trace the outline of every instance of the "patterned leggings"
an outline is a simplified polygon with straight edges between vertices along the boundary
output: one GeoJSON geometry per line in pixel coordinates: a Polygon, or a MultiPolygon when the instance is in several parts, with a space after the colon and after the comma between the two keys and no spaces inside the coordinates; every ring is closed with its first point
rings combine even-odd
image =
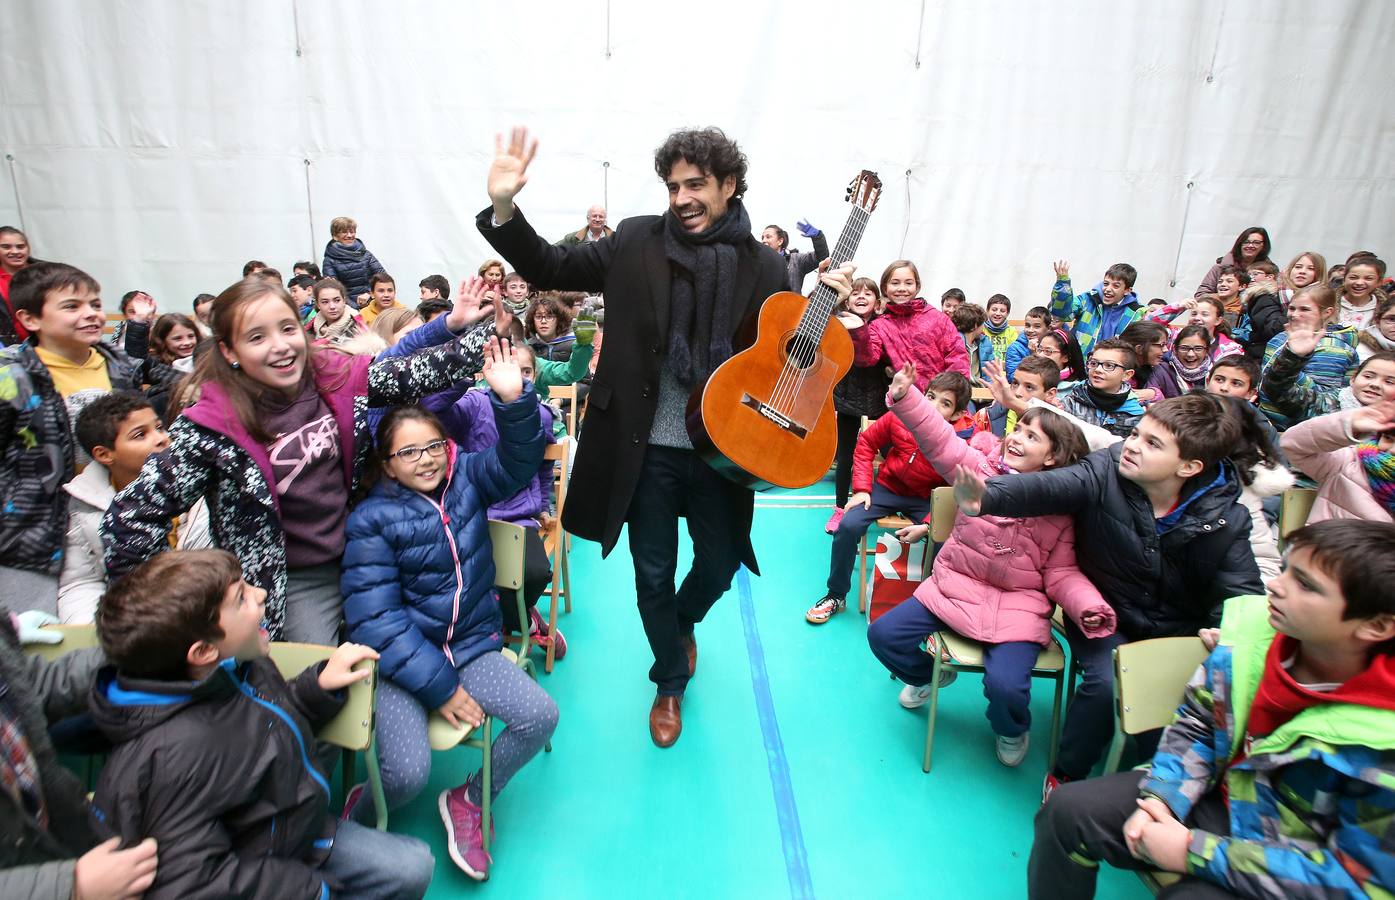
{"type": "MultiPolygon", "coordinates": [[[[496,731],[492,753],[492,796],[497,796],[510,779],[548,742],[558,722],[558,708],[550,696],[525,672],[499,652],[491,651],[469,662],[458,672],[461,686],[488,715],[500,720],[508,727],[501,733],[496,731]]],[[[413,799],[425,787],[430,773],[431,755],[427,734],[428,712],[412,695],[386,678],[378,686],[376,732],[383,786],[389,808],[397,808],[413,799]]],[[[469,801],[479,806],[482,800],[478,771],[467,780],[469,801]]]]}

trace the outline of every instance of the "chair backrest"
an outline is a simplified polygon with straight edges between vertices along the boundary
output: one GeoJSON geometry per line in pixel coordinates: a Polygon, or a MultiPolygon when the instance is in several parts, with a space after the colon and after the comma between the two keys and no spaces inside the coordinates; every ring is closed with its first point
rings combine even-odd
{"type": "Polygon", "coordinates": [[[1304,488],[1291,488],[1284,491],[1282,495],[1279,519],[1279,532],[1281,540],[1287,537],[1305,524],[1317,496],[1317,490],[1304,488]]]}
{"type": "MultiPolygon", "coordinates": [[[[316,737],[329,744],[353,751],[366,751],[372,742],[376,670],[376,665],[371,659],[357,665],[356,671],[368,666],[373,674],[349,687],[347,700],[340,712],[318,730],[316,737]]],[[[329,658],[336,648],[322,645],[287,642],[273,642],[270,647],[270,657],[284,678],[290,680],[311,666],[329,658]]]]}
{"type": "Polygon", "coordinates": [[[568,435],[575,435],[577,430],[578,405],[577,400],[577,388],[576,383],[564,385],[549,386],[549,398],[567,402],[565,423],[568,435]]]}
{"type": "Polygon", "coordinates": [[[522,587],[525,550],[525,542],[524,527],[517,524],[495,520],[489,520],[489,531],[492,545],[495,568],[495,586],[512,591],[522,587]]]}
{"type": "Polygon", "coordinates": [[[937,544],[942,544],[947,540],[952,530],[958,510],[954,497],[953,488],[948,486],[941,486],[933,489],[931,499],[931,538],[937,544]]]}
{"type": "Polygon", "coordinates": [[[1164,727],[1171,723],[1182,700],[1187,682],[1208,655],[1199,637],[1169,637],[1145,640],[1123,644],[1114,650],[1116,704],[1121,732],[1133,735],[1164,727]]]}
{"type": "Polygon", "coordinates": [[[562,513],[569,481],[569,467],[570,463],[572,438],[565,437],[555,443],[546,445],[544,452],[544,460],[550,460],[560,464],[554,484],[557,494],[556,509],[559,519],[562,513]]]}
{"type": "Polygon", "coordinates": [[[50,625],[44,627],[44,631],[61,633],[62,642],[54,644],[24,644],[24,651],[50,662],[69,652],[100,646],[94,623],[76,625],[50,625]]]}

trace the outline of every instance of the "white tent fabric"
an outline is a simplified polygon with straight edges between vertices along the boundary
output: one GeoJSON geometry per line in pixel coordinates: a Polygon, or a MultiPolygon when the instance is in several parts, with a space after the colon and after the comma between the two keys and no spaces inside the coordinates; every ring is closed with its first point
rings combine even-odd
{"type": "Polygon", "coordinates": [[[747,203],[755,228],[777,222],[788,230],[805,215],[835,236],[845,218],[844,186],[863,167],[879,171],[887,188],[857,258],[870,276],[899,255],[919,263],[930,297],[955,284],[979,302],[995,291],[1014,298],[1016,315],[1047,298],[1053,258],[1071,258],[1078,288],[1088,287],[1111,262],[1133,262],[1142,296],[1186,296],[1244,226],[1268,226],[1280,265],[1303,248],[1342,258],[1353,249],[1389,250],[1395,231],[1395,123],[1384,98],[1395,5],[1374,0],[1222,0],[1218,2],[965,2],[897,0],[763,4],[722,0],[680,5],[624,0],[380,4],[363,1],[13,0],[0,5],[0,137],[7,170],[0,173],[0,223],[23,224],[37,257],[74,262],[102,281],[108,301],[134,287],[154,293],[164,309],[185,309],[194,293],[225,288],[252,257],[289,271],[292,260],[321,257],[331,217],[347,214],[410,298],[420,277],[439,272],[457,281],[490,255],[471,220],[487,203],[483,185],[497,130],[526,122],[542,144],[519,206],[552,239],[581,226],[588,205],[605,202],[612,218],[662,211],[667,199],[652,170],[652,151],[674,127],[717,124],[739,141],[751,160],[747,203]]]}

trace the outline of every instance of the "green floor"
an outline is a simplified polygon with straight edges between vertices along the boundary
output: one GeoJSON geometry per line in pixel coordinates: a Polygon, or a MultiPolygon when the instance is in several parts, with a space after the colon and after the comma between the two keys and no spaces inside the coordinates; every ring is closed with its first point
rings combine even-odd
{"type": "MultiPolygon", "coordinates": [[[[1046,752],[1051,700],[1044,681],[1034,697],[1033,747],[1022,767],[1010,771],[996,761],[977,676],[963,676],[941,699],[934,771],[921,773],[925,710],[907,712],[895,702],[898,687],[868,652],[864,620],[853,609],[818,629],[805,623],[803,611],[822,594],[830,539],[822,533],[833,485],[826,481],[796,495],[757,495],[754,542],[765,575],[746,578],[745,618],[741,578],[697,630],[701,663],[684,701],[684,733],[675,747],[661,751],[650,742],[646,720],[654,689],[646,677],[650,656],[634,603],[633,574],[624,542],[604,561],[597,545],[576,540],[570,559],[576,602],[561,624],[572,650],[542,682],[562,709],[552,753],[539,755],[498,798],[493,873],[487,884],[472,883],[447,858],[435,796],[478,766],[478,752],[464,749],[436,756],[430,789],[394,817],[393,827],[428,840],[439,862],[430,898],[480,895],[569,898],[896,897],[1015,898],[1025,896],[1025,871],[1046,752]]],[[[1098,897],[1141,898],[1149,896],[1133,875],[1105,872],[1098,897]]]]}

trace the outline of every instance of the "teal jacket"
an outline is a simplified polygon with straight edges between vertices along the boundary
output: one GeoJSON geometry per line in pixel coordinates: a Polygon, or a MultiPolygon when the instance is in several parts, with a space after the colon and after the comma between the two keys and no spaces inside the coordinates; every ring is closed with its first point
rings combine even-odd
{"type": "Polygon", "coordinates": [[[1135,292],[1131,291],[1118,303],[1111,306],[1103,303],[1100,283],[1085,293],[1073,296],[1070,278],[1056,280],[1052,290],[1050,312],[1054,318],[1068,323],[1068,330],[1074,334],[1084,356],[1088,357],[1095,343],[1118,336],[1129,325],[1144,318],[1144,309],[1135,292]]]}
{"type": "Polygon", "coordinates": [[[1221,628],[1221,643],[1192,678],[1172,724],[1165,731],[1150,770],[1140,786],[1141,795],[1158,797],[1183,821],[1200,798],[1223,785],[1228,799],[1230,834],[1226,837],[1193,828],[1187,862],[1188,872],[1243,897],[1294,899],[1392,897],[1395,889],[1395,711],[1343,703],[1322,704],[1308,708],[1270,734],[1253,741],[1242,761],[1235,760],[1247,743],[1246,724],[1275,631],[1269,624],[1266,596],[1244,596],[1227,601],[1221,628]]]}

